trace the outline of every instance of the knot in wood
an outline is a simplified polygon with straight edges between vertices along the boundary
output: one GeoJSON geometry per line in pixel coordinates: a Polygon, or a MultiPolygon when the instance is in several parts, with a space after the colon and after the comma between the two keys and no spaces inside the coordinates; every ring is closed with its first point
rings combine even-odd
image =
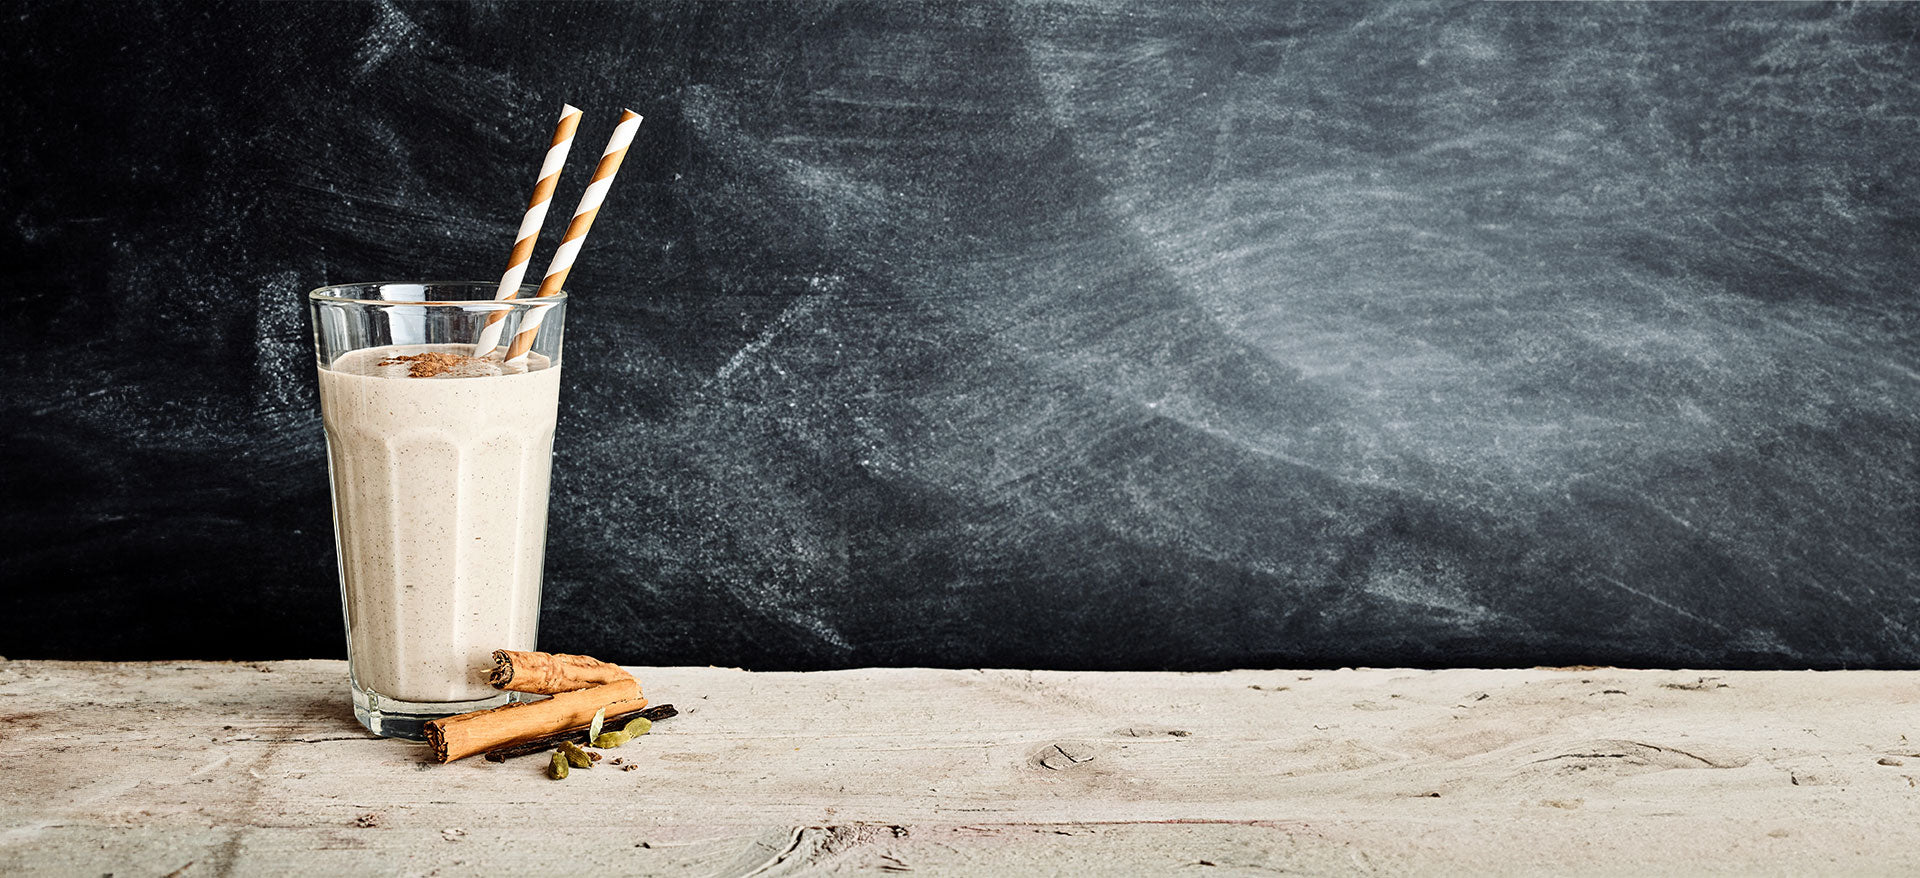
{"type": "Polygon", "coordinates": [[[1031,764],[1043,769],[1053,771],[1065,771],[1092,761],[1096,755],[1093,749],[1085,744],[1077,742],[1056,742],[1041,747],[1031,758],[1031,764]]]}

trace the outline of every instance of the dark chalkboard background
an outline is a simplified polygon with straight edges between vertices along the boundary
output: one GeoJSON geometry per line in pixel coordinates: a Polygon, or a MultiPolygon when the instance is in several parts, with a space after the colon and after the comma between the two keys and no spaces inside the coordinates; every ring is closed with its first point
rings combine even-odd
{"type": "Polygon", "coordinates": [[[304,290],[334,281],[498,276],[557,107],[570,100],[588,114],[536,271],[622,105],[649,117],[575,272],[542,645],[630,661],[808,668],[869,664],[1212,668],[1255,665],[1604,663],[1760,667],[1920,667],[1920,6],[1288,5],[1192,2],[1125,4],[11,4],[0,43],[6,211],[1,365],[0,652],[13,657],[275,657],[343,654],[304,290]]]}

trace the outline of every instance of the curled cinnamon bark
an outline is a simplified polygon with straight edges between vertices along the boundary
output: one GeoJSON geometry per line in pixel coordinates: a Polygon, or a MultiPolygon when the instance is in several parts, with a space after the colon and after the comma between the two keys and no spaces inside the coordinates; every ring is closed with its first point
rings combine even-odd
{"type": "Polygon", "coordinates": [[[616,665],[587,656],[579,655],[497,650],[492,654],[496,665],[489,678],[489,683],[498,689],[536,694],[553,694],[581,689],[632,678],[630,674],[616,665]]]}

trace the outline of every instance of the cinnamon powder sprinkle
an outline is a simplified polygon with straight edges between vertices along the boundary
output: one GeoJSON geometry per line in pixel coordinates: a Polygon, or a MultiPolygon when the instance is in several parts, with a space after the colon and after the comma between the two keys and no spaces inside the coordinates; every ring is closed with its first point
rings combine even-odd
{"type": "Polygon", "coordinates": [[[455,369],[476,359],[468,356],[438,352],[429,352],[418,354],[387,358],[380,361],[378,366],[388,366],[403,363],[409,363],[409,376],[416,378],[432,377],[455,369]]]}

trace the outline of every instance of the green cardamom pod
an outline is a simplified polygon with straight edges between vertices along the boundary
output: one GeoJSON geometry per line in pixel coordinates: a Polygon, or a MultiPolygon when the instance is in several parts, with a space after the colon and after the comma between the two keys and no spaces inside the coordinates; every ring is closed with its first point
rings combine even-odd
{"type": "Polygon", "coordinates": [[[652,721],[644,717],[637,717],[626,724],[623,731],[631,738],[648,734],[653,726],[652,721]]]}
{"type": "Polygon", "coordinates": [[[593,746],[604,749],[616,748],[625,744],[632,740],[632,736],[623,731],[612,731],[603,733],[594,740],[593,746]]]}
{"type": "Polygon", "coordinates": [[[592,758],[585,750],[578,745],[570,741],[561,741],[558,745],[558,750],[573,767],[582,768],[592,768],[592,758]]]}
{"type": "Polygon", "coordinates": [[[567,758],[558,750],[552,753],[547,773],[552,780],[563,780],[569,775],[569,766],[567,758]]]}

